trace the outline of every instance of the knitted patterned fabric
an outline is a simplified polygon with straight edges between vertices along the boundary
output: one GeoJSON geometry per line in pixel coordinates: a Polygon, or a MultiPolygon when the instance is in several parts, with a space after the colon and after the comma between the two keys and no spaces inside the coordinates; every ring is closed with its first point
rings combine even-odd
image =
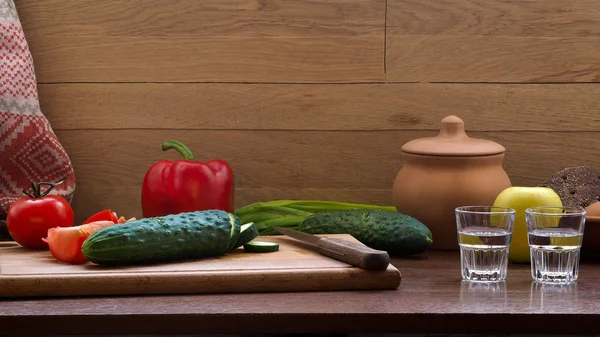
{"type": "Polygon", "coordinates": [[[57,186],[51,193],[61,195],[71,202],[75,188],[75,175],[70,159],[54,133],[49,122],[41,112],[39,102],[33,62],[13,0],[0,0],[0,196],[0,217],[4,217],[11,203],[23,196],[22,191],[30,186],[30,182],[55,182],[65,179],[63,183],[57,186]]]}

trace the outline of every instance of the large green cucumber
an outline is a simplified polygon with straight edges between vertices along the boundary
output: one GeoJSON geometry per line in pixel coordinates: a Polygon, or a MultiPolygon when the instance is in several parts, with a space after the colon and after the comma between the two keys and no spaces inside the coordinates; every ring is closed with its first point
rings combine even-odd
{"type": "Polygon", "coordinates": [[[312,234],[349,234],[362,243],[374,249],[383,250],[394,256],[404,256],[422,253],[430,247],[432,242],[432,233],[423,223],[412,217],[396,212],[373,210],[350,210],[348,211],[337,211],[318,213],[307,218],[297,227],[299,231],[312,234]]]}
{"type": "Polygon", "coordinates": [[[86,239],[82,246],[82,254],[91,262],[102,265],[119,265],[146,264],[218,256],[225,254],[237,242],[240,228],[238,216],[219,210],[208,210],[204,211],[190,212],[130,221],[123,224],[103,228],[95,232],[86,239]]]}

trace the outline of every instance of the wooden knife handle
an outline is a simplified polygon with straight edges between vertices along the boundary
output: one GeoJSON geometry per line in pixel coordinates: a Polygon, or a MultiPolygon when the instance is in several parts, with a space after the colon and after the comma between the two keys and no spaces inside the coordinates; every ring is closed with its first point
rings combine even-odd
{"type": "Polygon", "coordinates": [[[363,245],[340,239],[334,238],[323,238],[318,241],[317,246],[322,254],[335,259],[349,264],[358,267],[368,270],[384,270],[388,267],[390,259],[388,254],[386,251],[376,250],[363,245]]]}

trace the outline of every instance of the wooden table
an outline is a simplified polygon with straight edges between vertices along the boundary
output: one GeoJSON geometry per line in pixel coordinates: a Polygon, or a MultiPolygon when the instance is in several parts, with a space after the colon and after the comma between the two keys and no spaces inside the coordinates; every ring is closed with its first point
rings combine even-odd
{"type": "Polygon", "coordinates": [[[600,263],[592,261],[582,262],[580,280],[573,286],[542,286],[531,283],[529,265],[510,265],[506,284],[493,286],[462,283],[459,272],[459,258],[457,253],[432,251],[422,257],[409,259],[395,259],[394,264],[402,271],[404,279],[397,291],[245,294],[95,298],[27,299],[0,301],[0,334],[32,333],[80,334],[166,334],[201,333],[475,333],[546,333],[583,334],[600,332],[600,263]]]}

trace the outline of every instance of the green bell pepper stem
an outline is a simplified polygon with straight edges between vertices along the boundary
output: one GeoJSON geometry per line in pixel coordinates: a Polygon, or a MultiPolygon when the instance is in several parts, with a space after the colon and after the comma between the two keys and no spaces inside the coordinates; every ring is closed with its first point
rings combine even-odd
{"type": "Polygon", "coordinates": [[[184,159],[192,161],[194,160],[194,156],[190,149],[187,146],[180,142],[175,140],[170,140],[163,142],[161,150],[166,151],[170,149],[174,149],[178,151],[184,159]]]}

